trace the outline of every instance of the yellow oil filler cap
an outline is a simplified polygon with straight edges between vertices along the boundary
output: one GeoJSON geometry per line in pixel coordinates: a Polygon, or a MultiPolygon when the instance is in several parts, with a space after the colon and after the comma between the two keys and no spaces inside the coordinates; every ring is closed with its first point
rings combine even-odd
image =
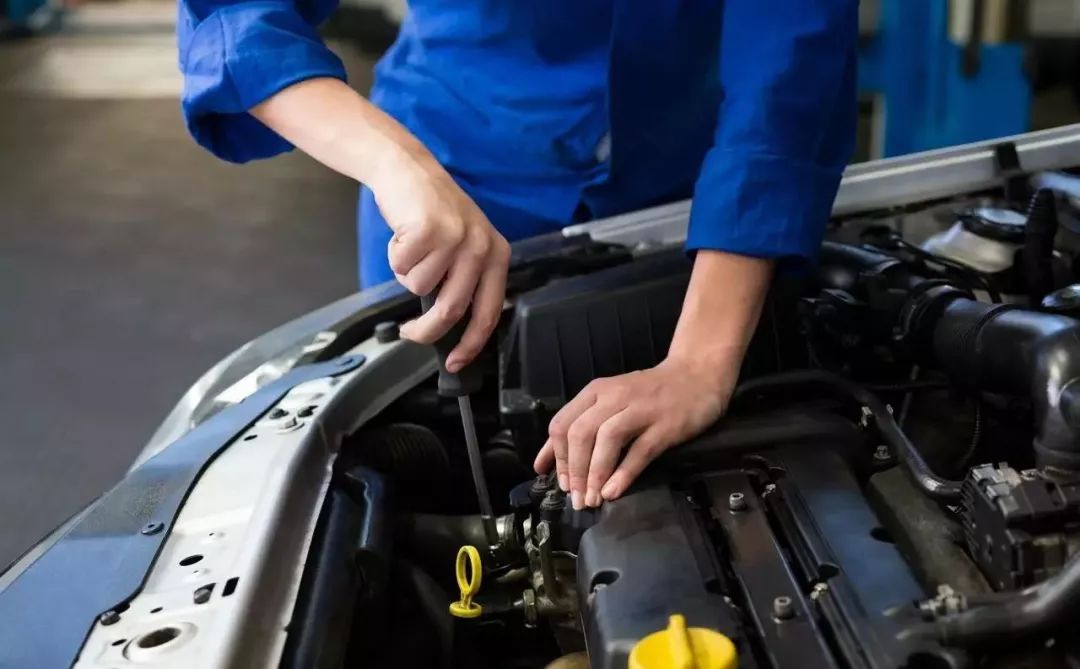
{"type": "Polygon", "coordinates": [[[480,616],[483,608],[472,600],[479,590],[482,580],[482,566],[480,554],[477,548],[470,545],[460,547],[457,555],[455,565],[455,575],[460,594],[460,600],[450,603],[449,610],[454,617],[471,619],[480,616]]]}
{"type": "Polygon", "coordinates": [[[639,641],[632,650],[629,659],[629,669],[737,669],[737,651],[732,641],[722,634],[705,628],[687,628],[684,615],[671,615],[667,629],[653,633],[639,641]]]}

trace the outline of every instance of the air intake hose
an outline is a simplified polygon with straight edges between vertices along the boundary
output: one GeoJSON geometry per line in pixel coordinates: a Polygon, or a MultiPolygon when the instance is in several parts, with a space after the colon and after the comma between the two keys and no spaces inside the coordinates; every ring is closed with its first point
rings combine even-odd
{"type": "Polygon", "coordinates": [[[1071,472],[1080,470],[1080,322],[1066,317],[1025,310],[1013,306],[986,304],[950,293],[937,314],[931,309],[919,327],[930,346],[922,351],[954,379],[984,391],[1018,395],[1030,394],[1035,420],[1035,448],[1040,465],[1071,472]]]}
{"type": "MultiPolygon", "coordinates": [[[[1035,419],[1035,448],[1040,465],[1073,474],[1080,472],[1080,321],[1058,315],[1023,309],[1015,305],[990,304],[974,300],[966,290],[949,285],[944,280],[923,278],[909,266],[875,249],[826,242],[822,249],[819,279],[824,287],[849,292],[872,305],[870,318],[876,322],[880,331],[898,333],[916,361],[942,368],[955,383],[980,390],[1031,398],[1035,419]],[[887,293],[907,295],[899,308],[893,301],[873,298],[887,293]]],[[[1032,210],[1034,219],[1040,219],[1040,198],[1036,197],[1032,210]]]]}

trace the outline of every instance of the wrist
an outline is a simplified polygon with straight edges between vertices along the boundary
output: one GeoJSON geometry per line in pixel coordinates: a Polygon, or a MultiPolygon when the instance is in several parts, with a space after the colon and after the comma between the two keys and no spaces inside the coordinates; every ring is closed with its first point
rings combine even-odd
{"type": "Polygon", "coordinates": [[[708,250],[698,252],[678,323],[667,357],[678,363],[692,364],[708,370],[711,374],[731,377],[737,374],[758,322],[772,276],[773,261],[708,250]]]}

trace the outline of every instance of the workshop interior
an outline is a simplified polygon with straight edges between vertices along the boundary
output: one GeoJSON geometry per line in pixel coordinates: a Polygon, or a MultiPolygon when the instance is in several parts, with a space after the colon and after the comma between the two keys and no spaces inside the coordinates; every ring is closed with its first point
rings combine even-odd
{"type": "MultiPolygon", "coordinates": [[[[402,339],[398,327],[432,307],[394,282],[356,292],[354,246],[355,184],[295,154],[251,168],[220,166],[189,143],[179,112],[172,3],[167,0],[0,0],[0,390],[7,435],[0,437],[0,668],[256,667],[394,669],[1076,669],[1080,663],[1080,427],[1080,2],[1072,0],[861,0],[859,16],[859,120],[855,154],[842,180],[815,266],[776,276],[726,415],[700,435],[662,454],[620,499],[577,511],[554,478],[531,469],[554,414],[593,380],[656,366],[671,344],[693,264],[683,247],[691,203],[680,200],[514,242],[502,319],[475,363],[454,375],[444,365],[455,336],[426,347],[402,339]]],[[[402,0],[344,0],[321,30],[362,91],[409,9],[402,0]]]]}

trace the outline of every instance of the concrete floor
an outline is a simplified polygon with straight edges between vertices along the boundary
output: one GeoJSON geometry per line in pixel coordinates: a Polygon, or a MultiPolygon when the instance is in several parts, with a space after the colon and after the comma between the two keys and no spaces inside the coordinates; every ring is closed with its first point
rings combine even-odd
{"type": "MultiPolygon", "coordinates": [[[[78,14],[66,34],[0,46],[0,425],[0,568],[116,481],[177,398],[200,373],[242,343],[276,325],[355,290],[355,185],[299,154],[241,167],[221,163],[195,146],[186,133],[178,109],[178,81],[169,4],[109,4],[78,14]]],[[[370,61],[339,47],[359,87],[369,85],[370,61]]]]}

